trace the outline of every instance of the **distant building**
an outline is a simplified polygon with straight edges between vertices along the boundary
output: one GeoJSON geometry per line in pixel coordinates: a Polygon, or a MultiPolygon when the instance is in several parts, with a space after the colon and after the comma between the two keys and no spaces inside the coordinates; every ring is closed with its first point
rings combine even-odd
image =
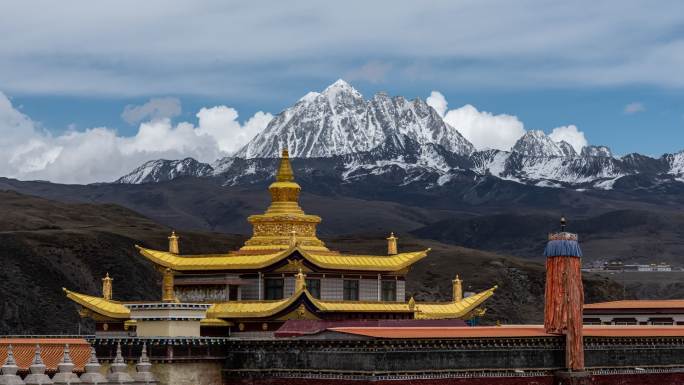
{"type": "Polygon", "coordinates": [[[614,262],[610,262],[604,263],[602,270],[607,271],[634,272],[672,272],[672,266],[668,264],[664,263],[640,264],[624,264],[618,260],[614,262]]]}
{"type": "Polygon", "coordinates": [[[623,300],[589,304],[584,305],[583,320],[585,325],[684,325],[684,300],[623,300]]]}

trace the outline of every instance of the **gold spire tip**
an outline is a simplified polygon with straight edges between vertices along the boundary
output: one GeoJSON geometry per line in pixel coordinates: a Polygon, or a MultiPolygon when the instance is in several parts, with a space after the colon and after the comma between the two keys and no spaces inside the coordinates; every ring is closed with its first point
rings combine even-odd
{"type": "Polygon", "coordinates": [[[280,163],[276,176],[276,181],[281,182],[290,182],[294,181],[294,176],[292,168],[290,163],[288,150],[284,149],[282,152],[280,163]]]}

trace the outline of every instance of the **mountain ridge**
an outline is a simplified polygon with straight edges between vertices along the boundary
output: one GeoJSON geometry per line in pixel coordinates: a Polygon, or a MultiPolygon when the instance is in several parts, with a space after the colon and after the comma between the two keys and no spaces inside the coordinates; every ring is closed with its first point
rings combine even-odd
{"type": "Polygon", "coordinates": [[[410,101],[401,96],[390,97],[387,93],[379,92],[368,100],[348,83],[340,79],[321,92],[310,92],[275,117],[268,126],[234,155],[220,159],[212,164],[199,162],[193,159],[149,161],[114,182],[119,183],[137,183],[160,182],[188,176],[224,178],[226,184],[252,183],[268,174],[268,170],[260,168],[265,159],[277,158],[282,148],[288,148],[291,158],[318,160],[307,163],[314,170],[318,162],[339,171],[334,177],[341,183],[358,183],[372,176],[385,175],[395,179],[401,173],[404,177],[395,184],[399,187],[423,181],[427,189],[473,174],[475,178],[490,176],[519,183],[545,187],[611,190],[620,178],[639,175],[650,179],[649,184],[684,182],[684,151],[653,158],[634,153],[617,159],[607,146],[588,145],[578,150],[566,141],[556,141],[539,129],[526,131],[509,150],[478,150],[453,127],[444,121],[435,109],[418,97],[410,101]],[[242,170],[235,169],[237,165],[245,165],[242,170]]]}

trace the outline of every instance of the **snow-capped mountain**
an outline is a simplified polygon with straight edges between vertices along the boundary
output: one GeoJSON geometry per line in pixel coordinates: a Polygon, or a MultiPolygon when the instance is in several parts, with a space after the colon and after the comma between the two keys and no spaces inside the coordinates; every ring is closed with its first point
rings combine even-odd
{"type": "Polygon", "coordinates": [[[514,145],[511,150],[523,156],[528,157],[537,158],[558,157],[573,156],[575,152],[568,149],[573,147],[565,142],[560,143],[554,141],[542,131],[538,130],[530,130],[525,133],[514,145]]]}
{"type": "Polygon", "coordinates": [[[134,184],[168,181],[179,177],[186,176],[204,177],[213,175],[214,169],[209,165],[198,161],[192,158],[186,158],[182,160],[157,160],[149,161],[140,166],[128,174],[118,179],[115,183],[134,184]]]}
{"type": "Polygon", "coordinates": [[[378,93],[368,100],[350,85],[341,79],[320,92],[310,92],[274,118],[267,127],[234,156],[220,159],[211,165],[188,159],[177,161],[160,160],[148,162],[116,182],[121,183],[141,183],[165,181],[181,176],[214,177],[226,185],[260,183],[270,180],[275,162],[282,148],[287,148],[300,168],[300,176],[324,175],[327,181],[344,184],[371,183],[379,179],[396,186],[421,186],[428,189],[473,179],[494,177],[524,184],[545,187],[565,187],[579,189],[612,189],[616,182],[625,176],[646,175],[660,183],[671,181],[684,182],[684,152],[664,155],[657,159],[638,154],[629,154],[617,159],[607,146],[585,146],[578,152],[570,143],[555,141],[542,131],[528,130],[508,151],[494,150],[477,151],[455,128],[445,123],[436,111],[421,99],[407,100],[401,96],[391,97],[384,93],[378,93]]]}
{"type": "Polygon", "coordinates": [[[288,148],[292,157],[308,158],[327,157],[357,153],[371,150],[390,138],[403,135],[420,144],[437,144],[452,152],[463,155],[468,155],[474,151],[474,147],[453,127],[444,122],[437,112],[420,99],[409,101],[402,97],[391,97],[384,93],[378,93],[368,102],[357,90],[343,80],[338,80],[320,93],[311,92],[299,100],[296,104],[277,115],[266,128],[236,154],[237,157],[250,158],[265,158],[277,156],[282,148],[288,148]]]}

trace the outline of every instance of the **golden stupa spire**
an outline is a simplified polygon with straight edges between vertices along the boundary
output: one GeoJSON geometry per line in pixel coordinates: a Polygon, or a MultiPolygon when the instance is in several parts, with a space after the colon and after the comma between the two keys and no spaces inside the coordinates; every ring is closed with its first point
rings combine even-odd
{"type": "Polygon", "coordinates": [[[295,181],[294,174],[290,161],[288,149],[284,149],[276,171],[275,180],[268,188],[271,196],[271,203],[265,213],[251,216],[247,219],[254,227],[253,235],[240,250],[244,251],[285,250],[294,246],[298,246],[308,250],[328,251],[323,242],[316,237],[316,227],[321,220],[318,216],[306,214],[299,205],[299,199],[301,188],[295,181]]]}
{"type": "Polygon", "coordinates": [[[282,153],[279,167],[276,176],[276,182],[294,182],[294,175],[289,158],[289,153],[287,149],[283,149],[282,153]]]}

